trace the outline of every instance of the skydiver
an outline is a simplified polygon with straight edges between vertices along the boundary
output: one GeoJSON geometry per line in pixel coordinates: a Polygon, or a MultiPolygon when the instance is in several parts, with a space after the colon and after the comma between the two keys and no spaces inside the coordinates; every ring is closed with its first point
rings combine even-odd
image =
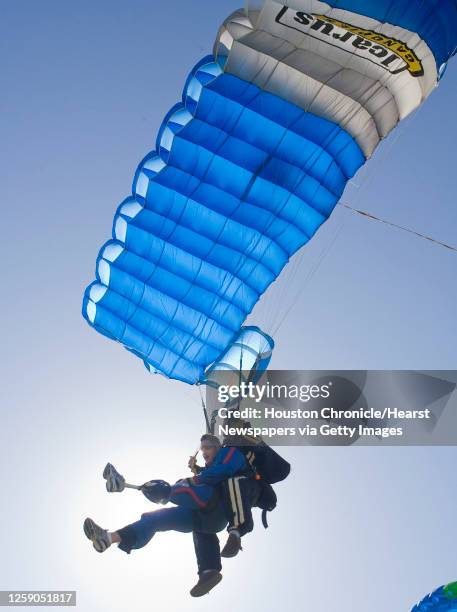
{"type": "MultiPolygon", "coordinates": [[[[102,553],[113,544],[117,542],[119,548],[128,554],[133,550],[141,548],[147,544],[157,532],[173,530],[186,533],[194,532],[194,540],[199,538],[199,534],[204,534],[196,546],[200,552],[200,558],[205,548],[202,542],[205,538],[210,559],[214,559],[215,568],[206,567],[205,560],[199,559],[199,581],[191,591],[191,595],[196,597],[206,594],[222,580],[220,557],[217,553],[218,542],[216,534],[227,526],[227,511],[218,486],[234,477],[238,478],[253,473],[243,454],[235,447],[226,446],[221,447],[218,437],[206,434],[201,439],[201,450],[206,464],[194,478],[185,478],[172,485],[160,480],[154,480],[144,484],[140,489],[149,500],[158,503],[174,503],[176,507],[166,508],[142,514],[139,521],[112,532],[102,528],[89,517],[84,522],[84,532],[87,538],[91,540],[96,551],[102,553]]],[[[125,482],[121,476],[111,478],[104,475],[107,480],[106,484],[108,492],[118,492],[123,490],[125,482]]],[[[235,505],[240,498],[233,496],[235,505]]],[[[241,486],[237,486],[237,491],[241,491],[241,486]]],[[[204,553],[207,561],[208,553],[204,553]]]]}
{"type": "MultiPolygon", "coordinates": [[[[252,514],[252,509],[256,504],[260,494],[260,489],[252,463],[254,459],[253,453],[249,451],[245,457],[246,467],[234,476],[227,478],[218,484],[225,508],[228,524],[227,530],[229,535],[226,543],[221,553],[222,557],[228,558],[236,556],[242,548],[241,541],[242,537],[253,530],[254,525],[252,514]]],[[[205,468],[197,465],[195,456],[190,457],[188,466],[195,474],[193,482],[197,484],[204,482],[211,484],[206,476],[208,463],[204,454],[205,468]]],[[[194,537],[197,559],[200,565],[202,555],[198,548],[207,552],[210,548],[210,538],[204,538],[205,544],[199,547],[199,536],[197,532],[194,537]]],[[[214,558],[216,545],[214,538],[211,552],[207,553],[214,558]]],[[[237,448],[238,445],[225,445],[224,448],[237,448]]],[[[242,453],[242,448],[238,448],[238,452],[242,453]]]]}
{"type": "MultiPolygon", "coordinates": [[[[229,512],[228,518],[229,522],[228,528],[229,536],[221,554],[219,539],[217,533],[210,533],[194,530],[193,535],[194,546],[198,567],[198,571],[200,578],[199,582],[190,593],[193,595],[203,586],[201,583],[206,577],[209,579],[221,571],[221,556],[226,558],[236,556],[241,549],[241,537],[253,529],[253,525],[251,507],[251,502],[249,498],[242,498],[238,502],[234,502],[235,508],[234,510],[229,499],[224,495],[223,500],[225,512],[229,512]],[[239,515],[239,508],[245,508],[244,523],[235,523],[235,516],[242,518],[243,514],[239,515]]],[[[225,487],[229,481],[219,485],[225,487]]]]}

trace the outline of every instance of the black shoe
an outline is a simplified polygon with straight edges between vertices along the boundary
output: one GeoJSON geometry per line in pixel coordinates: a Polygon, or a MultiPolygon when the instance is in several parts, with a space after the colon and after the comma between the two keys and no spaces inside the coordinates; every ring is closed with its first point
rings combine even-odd
{"type": "Polygon", "coordinates": [[[242,549],[241,542],[241,537],[237,532],[231,531],[229,534],[227,541],[221,553],[221,557],[227,558],[231,558],[236,556],[242,549]]]}
{"type": "Polygon", "coordinates": [[[222,575],[219,571],[215,570],[209,570],[204,572],[200,575],[198,583],[190,590],[190,595],[193,597],[200,597],[210,592],[222,579],[222,575]]]}

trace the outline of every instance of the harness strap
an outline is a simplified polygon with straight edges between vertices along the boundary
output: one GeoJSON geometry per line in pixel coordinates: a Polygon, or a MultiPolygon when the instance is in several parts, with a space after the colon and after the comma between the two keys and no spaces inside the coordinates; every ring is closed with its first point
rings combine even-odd
{"type": "Polygon", "coordinates": [[[262,523],[265,529],[269,528],[268,527],[267,516],[267,510],[263,509],[261,517],[262,523]]]}

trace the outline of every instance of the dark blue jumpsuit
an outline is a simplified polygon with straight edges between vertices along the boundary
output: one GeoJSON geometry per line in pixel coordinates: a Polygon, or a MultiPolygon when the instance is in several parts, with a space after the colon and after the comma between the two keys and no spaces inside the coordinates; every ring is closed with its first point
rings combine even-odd
{"type": "MultiPolygon", "coordinates": [[[[156,532],[170,531],[202,533],[210,534],[217,538],[215,534],[224,529],[228,522],[227,512],[223,501],[217,489],[218,485],[246,469],[247,463],[243,454],[237,449],[233,447],[225,447],[220,449],[212,463],[201,471],[196,477],[179,481],[171,487],[170,502],[174,503],[176,507],[166,508],[146,513],[141,516],[140,520],[117,531],[121,538],[120,549],[128,553],[132,550],[144,547],[152,538],[156,532]]],[[[214,540],[210,549],[214,550],[214,540]]]]}

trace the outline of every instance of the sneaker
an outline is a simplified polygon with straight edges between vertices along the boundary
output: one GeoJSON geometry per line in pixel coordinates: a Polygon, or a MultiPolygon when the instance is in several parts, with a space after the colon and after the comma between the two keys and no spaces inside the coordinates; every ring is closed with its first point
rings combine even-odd
{"type": "Polygon", "coordinates": [[[111,544],[111,539],[108,531],[104,529],[99,526],[90,518],[86,518],[83,526],[85,535],[88,539],[92,541],[93,546],[97,552],[101,553],[105,551],[111,544]]]}
{"type": "Polygon", "coordinates": [[[227,541],[221,553],[221,557],[227,558],[231,558],[236,556],[242,549],[241,542],[241,537],[237,531],[230,531],[227,541]]]}
{"type": "Polygon", "coordinates": [[[125,488],[125,480],[123,476],[116,470],[112,464],[108,463],[105,467],[103,473],[103,477],[106,481],[106,488],[108,492],[122,492],[125,488]]]}
{"type": "Polygon", "coordinates": [[[209,593],[222,579],[222,575],[219,571],[215,570],[205,570],[200,576],[198,582],[190,591],[190,595],[193,597],[200,597],[204,595],[209,593]]]}

